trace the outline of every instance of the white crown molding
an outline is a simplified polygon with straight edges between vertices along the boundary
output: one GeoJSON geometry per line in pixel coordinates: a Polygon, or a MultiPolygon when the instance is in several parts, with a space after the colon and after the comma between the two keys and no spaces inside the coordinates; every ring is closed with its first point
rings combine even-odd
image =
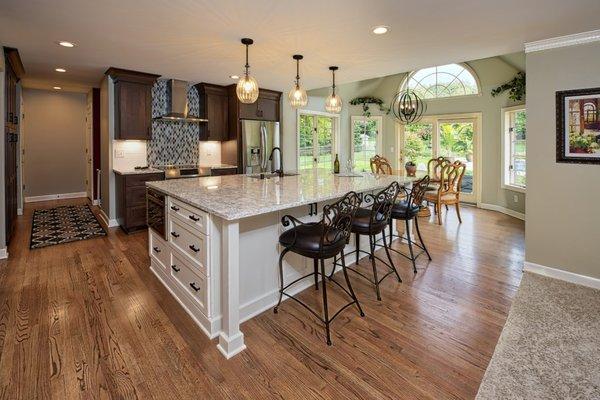
{"type": "Polygon", "coordinates": [[[596,289],[600,289],[600,279],[578,274],[561,269],[553,268],[531,262],[525,261],[524,264],[524,271],[534,273],[556,279],[592,288],[596,289]]]}
{"type": "Polygon", "coordinates": [[[556,48],[578,45],[599,41],[600,41],[600,30],[591,31],[547,39],[526,43],[525,44],[525,53],[540,51],[556,48]]]}

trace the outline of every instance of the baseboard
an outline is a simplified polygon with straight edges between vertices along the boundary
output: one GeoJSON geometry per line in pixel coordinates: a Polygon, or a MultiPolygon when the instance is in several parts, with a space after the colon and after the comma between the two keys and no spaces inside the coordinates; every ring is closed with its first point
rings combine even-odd
{"type": "Polygon", "coordinates": [[[521,220],[525,220],[525,214],[500,206],[492,204],[480,203],[478,203],[477,206],[482,209],[490,210],[500,212],[513,217],[517,218],[521,220]]]}
{"type": "Polygon", "coordinates": [[[25,197],[25,202],[27,203],[44,201],[53,200],[63,199],[78,198],[83,198],[87,197],[87,192],[72,192],[74,193],[53,194],[49,195],[33,196],[25,197]]]}
{"type": "Polygon", "coordinates": [[[0,259],[7,259],[8,257],[8,252],[6,247],[2,248],[0,248],[0,259]]]}
{"type": "Polygon", "coordinates": [[[104,210],[100,209],[99,214],[98,214],[100,218],[102,223],[108,228],[116,227],[119,226],[118,221],[115,219],[109,219],[107,215],[105,214],[104,210]]]}
{"type": "Polygon", "coordinates": [[[571,272],[538,264],[531,262],[525,261],[524,266],[524,271],[530,272],[556,279],[596,289],[600,289],[600,279],[578,274],[571,272]]]}

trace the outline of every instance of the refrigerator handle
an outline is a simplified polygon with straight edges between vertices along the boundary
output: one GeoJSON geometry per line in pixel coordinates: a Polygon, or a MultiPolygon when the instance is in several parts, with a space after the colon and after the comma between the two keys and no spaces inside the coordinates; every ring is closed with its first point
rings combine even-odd
{"type": "Polygon", "coordinates": [[[260,154],[261,172],[266,172],[267,166],[268,161],[266,153],[267,141],[267,136],[265,124],[261,122],[260,127],[260,154]]]}

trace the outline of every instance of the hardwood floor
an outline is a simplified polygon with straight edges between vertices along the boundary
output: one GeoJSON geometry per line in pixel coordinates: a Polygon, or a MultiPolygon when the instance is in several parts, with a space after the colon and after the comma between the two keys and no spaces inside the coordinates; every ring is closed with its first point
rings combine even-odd
{"type": "MultiPolygon", "coordinates": [[[[28,204],[24,216],[19,218],[15,237],[9,249],[10,259],[0,262],[0,399],[195,399],[244,398],[315,399],[319,398],[410,399],[420,398],[439,399],[474,398],[495,346],[520,280],[524,251],[524,222],[498,213],[466,207],[462,208],[463,224],[459,225],[454,212],[443,213],[443,226],[424,222],[420,224],[434,261],[427,263],[420,257],[416,276],[408,260],[394,258],[404,283],[388,278],[382,285],[382,303],[375,300],[374,288],[354,275],[350,276],[367,317],[360,318],[353,307],[344,312],[332,323],[332,347],[325,346],[323,329],[309,313],[292,302],[285,302],[276,316],[270,310],[242,325],[248,350],[228,361],[220,353],[149,271],[146,231],[130,235],[113,228],[108,236],[29,251],[32,208],[56,206],[59,202],[28,204]]],[[[345,301],[337,289],[328,290],[331,310],[345,301]]],[[[321,293],[308,288],[302,295],[304,301],[319,303],[321,293]]]]}

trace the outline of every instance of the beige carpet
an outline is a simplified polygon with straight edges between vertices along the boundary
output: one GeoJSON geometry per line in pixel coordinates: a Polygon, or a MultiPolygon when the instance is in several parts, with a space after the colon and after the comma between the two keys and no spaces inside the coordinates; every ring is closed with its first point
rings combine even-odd
{"type": "Polygon", "coordinates": [[[479,400],[505,399],[600,399],[600,291],[529,273],[524,273],[520,287],[491,361],[486,371],[477,396],[479,400]]]}

